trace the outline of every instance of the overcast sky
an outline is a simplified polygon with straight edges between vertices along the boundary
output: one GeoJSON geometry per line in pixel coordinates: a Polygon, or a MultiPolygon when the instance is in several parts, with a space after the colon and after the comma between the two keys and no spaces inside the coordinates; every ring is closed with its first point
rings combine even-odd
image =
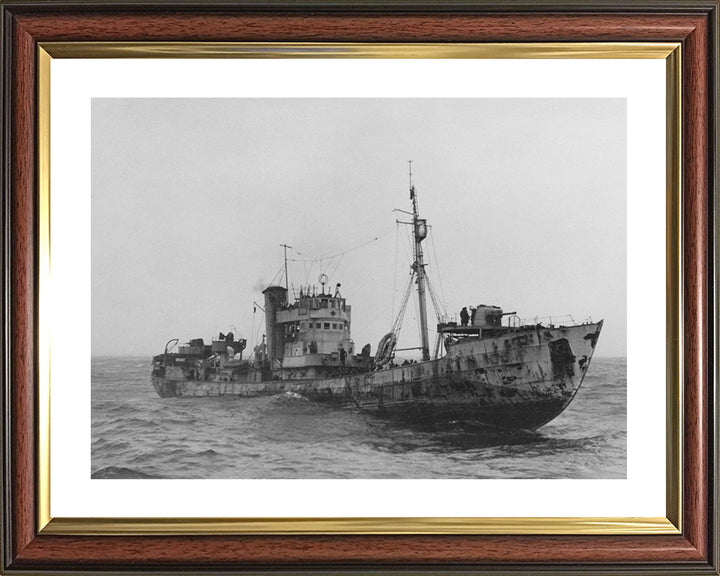
{"type": "MultiPolygon", "coordinates": [[[[150,355],[161,352],[167,339],[209,338],[230,329],[251,342],[263,323],[262,313],[253,314],[253,300],[262,303],[261,292],[282,267],[282,243],[291,244],[289,274],[292,286],[315,282],[322,271],[330,275],[331,286],[339,281],[353,313],[352,334],[358,347],[376,343],[390,328],[411,259],[407,227],[397,226],[395,208],[410,210],[407,161],[411,159],[421,213],[433,228],[425,245],[431,280],[452,316],[463,306],[494,303],[525,318],[572,315],[576,320],[606,320],[597,351],[598,356],[624,356],[626,352],[626,103],[624,99],[93,99],[92,110],[92,355],[150,355]],[[309,262],[357,247],[342,256],[309,262]]],[[[418,345],[415,301],[407,310],[400,347],[418,345]]]]}

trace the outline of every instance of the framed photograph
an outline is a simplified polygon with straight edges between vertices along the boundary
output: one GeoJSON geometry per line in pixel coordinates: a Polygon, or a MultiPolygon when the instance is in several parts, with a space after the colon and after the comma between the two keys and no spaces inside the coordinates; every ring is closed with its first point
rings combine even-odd
{"type": "Polygon", "coordinates": [[[3,2],[3,428],[3,571],[8,573],[121,572],[425,572],[718,573],[716,192],[718,2],[604,4],[592,2],[488,3],[60,2],[3,2]]]}

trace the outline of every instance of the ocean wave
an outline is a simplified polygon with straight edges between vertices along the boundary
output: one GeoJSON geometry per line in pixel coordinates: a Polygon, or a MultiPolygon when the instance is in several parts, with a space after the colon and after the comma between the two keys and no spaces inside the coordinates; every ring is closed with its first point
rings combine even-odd
{"type": "Polygon", "coordinates": [[[163,476],[148,474],[132,468],[113,466],[107,466],[91,474],[91,479],[156,479],[163,478],[163,476]]]}
{"type": "Polygon", "coordinates": [[[550,424],[534,432],[506,432],[461,422],[439,426],[403,426],[353,410],[342,410],[310,401],[301,395],[283,392],[273,396],[250,398],[232,397],[210,398],[158,398],[150,384],[148,370],[137,367],[139,359],[115,359],[101,371],[93,370],[92,413],[92,478],[560,478],[625,477],[627,436],[625,361],[593,360],[591,374],[568,409],[550,424]]]}

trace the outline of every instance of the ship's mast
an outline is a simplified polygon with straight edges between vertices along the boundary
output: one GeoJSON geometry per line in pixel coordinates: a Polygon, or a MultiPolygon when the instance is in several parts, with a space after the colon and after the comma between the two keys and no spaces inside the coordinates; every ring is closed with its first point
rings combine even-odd
{"type": "Polygon", "coordinates": [[[426,305],[426,296],[425,265],[423,261],[423,255],[422,242],[427,235],[427,227],[426,220],[419,217],[417,197],[412,180],[412,161],[409,161],[409,181],[410,199],[412,200],[413,216],[414,261],[412,267],[415,272],[418,296],[421,339],[422,357],[423,361],[430,360],[426,305]]]}
{"type": "Polygon", "coordinates": [[[282,245],[280,246],[284,248],[284,267],[286,284],[285,288],[289,291],[288,273],[287,254],[287,249],[293,247],[286,245],[288,244],[280,244],[282,245]]]}

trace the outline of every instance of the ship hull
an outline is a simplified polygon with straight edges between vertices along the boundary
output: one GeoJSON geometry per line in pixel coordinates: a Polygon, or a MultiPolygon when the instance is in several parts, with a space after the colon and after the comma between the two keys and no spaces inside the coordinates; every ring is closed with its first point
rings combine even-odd
{"type": "Polygon", "coordinates": [[[445,358],[334,378],[286,380],[261,380],[255,372],[245,375],[243,380],[207,380],[187,379],[169,374],[152,376],[155,391],[162,397],[262,396],[291,392],[315,401],[369,412],[384,417],[417,423],[463,421],[504,429],[536,429],[558,416],[575,396],[589,367],[602,326],[602,322],[566,327],[537,327],[490,338],[467,337],[453,344],[445,358]]]}

